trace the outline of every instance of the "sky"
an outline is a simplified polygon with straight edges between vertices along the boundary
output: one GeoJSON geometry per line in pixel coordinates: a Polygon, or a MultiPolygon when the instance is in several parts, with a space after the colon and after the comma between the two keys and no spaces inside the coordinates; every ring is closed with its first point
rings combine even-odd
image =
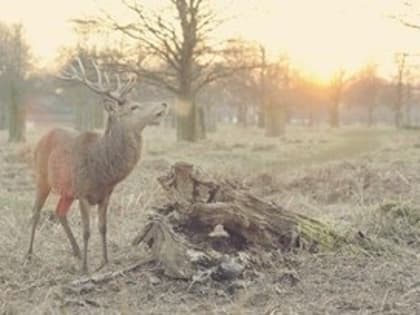
{"type": "MultiPolygon", "coordinates": [[[[283,53],[287,54],[294,65],[320,80],[325,80],[340,67],[351,73],[368,62],[379,63],[380,71],[389,76],[395,70],[394,54],[401,51],[420,52],[420,30],[409,29],[390,17],[405,12],[417,13],[414,8],[407,10],[402,0],[241,0],[213,0],[218,9],[233,18],[224,25],[221,34],[227,37],[236,36],[260,42],[265,45],[272,55],[283,53]]],[[[27,38],[40,65],[47,67],[55,58],[60,47],[72,45],[76,40],[69,19],[91,14],[103,8],[111,12],[121,12],[120,0],[0,0],[0,20],[8,22],[22,22],[26,30],[27,38]]],[[[146,1],[153,5],[158,5],[166,1],[146,1]]],[[[417,63],[414,57],[413,63],[417,63]]]]}

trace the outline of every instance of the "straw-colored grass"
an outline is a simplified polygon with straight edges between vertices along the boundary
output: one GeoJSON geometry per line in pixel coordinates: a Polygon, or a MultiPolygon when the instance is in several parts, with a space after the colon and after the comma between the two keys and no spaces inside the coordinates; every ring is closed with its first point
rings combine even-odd
{"type": "MultiPolygon", "coordinates": [[[[111,263],[105,271],[121,270],[145,257],[141,249],[129,245],[143,225],[147,211],[161,199],[162,193],[155,178],[166,171],[174,161],[182,160],[194,163],[215,176],[238,180],[264,198],[278,202],[289,209],[301,212],[329,222],[338,229],[361,234],[401,250],[401,255],[354,254],[350,251],[314,254],[277,254],[269,255],[265,272],[249,270],[249,276],[232,284],[211,282],[192,286],[188,282],[168,280],[153,265],[122,275],[108,282],[80,292],[68,289],[67,284],[79,278],[79,264],[71,255],[66,236],[52,214],[57,197],[51,195],[44,209],[35,242],[35,258],[29,262],[23,259],[28,246],[33,187],[31,172],[28,167],[28,153],[45,129],[37,129],[30,133],[27,145],[7,145],[5,133],[0,134],[0,314],[285,314],[415,314],[420,308],[420,286],[418,279],[420,271],[418,238],[420,234],[418,220],[420,181],[420,143],[418,131],[399,131],[383,128],[364,129],[346,128],[341,130],[292,128],[283,139],[266,139],[261,130],[223,127],[199,144],[178,143],[172,130],[157,128],[146,130],[143,160],[130,177],[118,187],[111,203],[109,215],[109,247],[111,263]]],[[[95,210],[92,214],[92,236],[89,249],[89,264],[92,271],[99,264],[101,255],[95,210]]],[[[81,232],[79,212],[75,204],[70,214],[71,225],[80,244],[81,232]]]]}

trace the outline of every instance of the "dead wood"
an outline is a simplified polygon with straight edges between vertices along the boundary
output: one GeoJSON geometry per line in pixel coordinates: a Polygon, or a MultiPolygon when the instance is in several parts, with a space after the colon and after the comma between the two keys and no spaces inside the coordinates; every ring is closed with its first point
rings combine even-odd
{"type": "Polygon", "coordinates": [[[93,290],[97,286],[108,282],[112,280],[125,275],[128,273],[133,271],[154,261],[154,257],[146,257],[138,262],[122,269],[114,271],[98,274],[96,274],[76,280],[72,281],[68,284],[64,286],[64,289],[72,292],[76,292],[80,294],[81,292],[85,293],[93,290]]]}
{"type": "Polygon", "coordinates": [[[229,234],[244,241],[243,246],[260,246],[266,248],[276,248],[288,251],[294,247],[304,247],[308,249],[314,249],[318,247],[332,249],[339,243],[345,240],[325,224],[309,217],[285,209],[279,205],[266,201],[250,193],[240,185],[228,182],[217,182],[187,163],[179,162],[174,165],[168,175],[159,178],[159,182],[168,193],[176,208],[183,216],[185,221],[191,225],[198,225],[207,230],[221,224],[229,234]]]}
{"type": "Polygon", "coordinates": [[[172,230],[168,224],[167,224],[161,219],[157,219],[157,218],[147,224],[143,231],[133,240],[133,245],[137,245],[141,243],[147,244],[151,251],[154,258],[162,264],[166,276],[178,279],[187,279],[191,278],[193,271],[189,256],[187,253],[188,247],[172,230]]]}
{"type": "MultiPolygon", "coordinates": [[[[239,276],[243,267],[250,264],[249,257],[255,257],[254,253],[262,252],[289,251],[297,248],[311,251],[334,248],[338,245],[346,242],[345,238],[334,232],[329,226],[309,217],[290,211],[276,204],[264,200],[252,194],[239,184],[223,180],[218,182],[189,163],[179,162],[173,165],[169,173],[159,178],[159,182],[168,195],[169,202],[165,207],[159,208],[139,235],[133,240],[133,245],[146,244],[155,260],[162,266],[166,275],[173,278],[190,279],[200,273],[210,273],[213,278],[224,279],[232,279],[231,270],[240,270],[233,275],[239,276]],[[240,254],[247,251],[253,254],[247,255],[240,254]]],[[[259,261],[255,258],[251,260],[259,261]]]]}

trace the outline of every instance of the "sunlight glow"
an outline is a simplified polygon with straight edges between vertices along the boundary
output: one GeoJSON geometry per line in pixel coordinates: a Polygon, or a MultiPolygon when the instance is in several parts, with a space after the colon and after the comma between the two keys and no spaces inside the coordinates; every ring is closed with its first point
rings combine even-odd
{"type": "MultiPolygon", "coordinates": [[[[266,46],[273,57],[283,52],[288,55],[295,66],[321,81],[326,81],[339,67],[351,72],[369,62],[380,64],[380,71],[385,74],[391,74],[394,70],[393,54],[399,51],[420,51],[420,31],[409,29],[388,17],[401,11],[402,1],[398,0],[321,0],[317,1],[307,0],[270,0],[252,1],[231,0],[226,8],[234,18],[225,25],[221,33],[225,37],[236,36],[257,41],[266,46]]],[[[69,46],[76,41],[69,19],[91,14],[101,7],[113,12],[122,6],[120,0],[40,0],[36,1],[18,0],[0,0],[0,20],[8,22],[22,22],[25,27],[28,39],[41,67],[47,67],[56,56],[60,47],[69,46]]],[[[214,0],[220,11],[226,7],[226,1],[214,0]]],[[[153,5],[167,3],[163,1],[154,1],[153,5]]]]}

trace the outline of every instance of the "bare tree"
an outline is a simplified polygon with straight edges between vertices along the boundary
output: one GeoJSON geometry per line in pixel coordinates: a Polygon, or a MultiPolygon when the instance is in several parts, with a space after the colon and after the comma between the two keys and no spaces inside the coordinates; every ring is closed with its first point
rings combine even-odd
{"type": "Polygon", "coordinates": [[[377,75],[377,69],[376,65],[368,65],[362,72],[362,82],[364,81],[365,85],[363,89],[365,98],[365,103],[367,110],[367,124],[370,128],[374,123],[374,111],[377,105],[380,88],[382,82],[377,75]]]}
{"type": "Polygon", "coordinates": [[[264,102],[265,116],[264,120],[265,126],[265,135],[269,137],[276,137],[284,134],[287,120],[287,111],[290,83],[290,76],[289,63],[287,58],[281,58],[278,62],[266,66],[265,73],[265,82],[263,87],[264,91],[264,102]]]}
{"type": "MultiPolygon", "coordinates": [[[[404,98],[410,98],[411,94],[411,87],[409,83],[405,85],[404,80],[407,73],[407,57],[412,56],[411,54],[405,53],[398,53],[396,56],[397,72],[396,93],[395,97],[394,110],[394,122],[397,128],[400,128],[402,125],[403,116],[404,98]]],[[[393,15],[392,18],[396,19],[403,25],[409,28],[420,30],[420,23],[417,21],[419,16],[419,4],[414,1],[406,0],[401,2],[405,8],[405,12],[401,13],[398,15],[393,15]]],[[[406,108],[407,112],[411,109],[406,108]]],[[[419,56],[418,54],[414,54],[415,56],[419,56]]],[[[406,116],[409,118],[409,115],[406,116]]],[[[406,122],[410,123],[409,121],[406,122]]]]}
{"type": "Polygon", "coordinates": [[[394,122],[396,127],[398,128],[402,127],[403,110],[404,104],[404,92],[405,78],[407,71],[407,61],[408,53],[401,53],[396,55],[397,74],[396,78],[395,89],[394,116],[394,122]]]}
{"type": "Polygon", "coordinates": [[[25,131],[26,109],[24,105],[23,92],[25,85],[25,81],[29,67],[30,57],[29,48],[24,38],[22,25],[17,24],[9,26],[5,25],[0,25],[0,79],[2,87],[2,91],[3,97],[0,97],[7,106],[3,105],[2,110],[3,114],[1,119],[4,124],[4,118],[6,115],[7,124],[9,131],[9,141],[16,142],[25,141],[25,131]]]}
{"type": "Polygon", "coordinates": [[[402,0],[404,1],[401,1],[402,6],[401,9],[402,9],[400,13],[395,15],[391,15],[390,17],[398,21],[403,25],[407,27],[420,30],[420,25],[416,20],[418,19],[419,15],[419,7],[418,3],[414,3],[419,1],[416,1],[406,0],[402,0]]]}
{"type": "Polygon", "coordinates": [[[196,141],[206,136],[203,124],[203,111],[197,102],[197,94],[208,84],[232,72],[232,69],[224,67],[215,67],[219,60],[220,55],[211,40],[215,28],[219,26],[221,21],[212,9],[210,0],[166,0],[170,10],[153,11],[144,7],[140,0],[122,0],[122,4],[134,18],[132,21],[123,21],[118,19],[110,13],[104,13],[101,17],[77,22],[91,25],[93,23],[98,26],[116,31],[132,40],[136,49],[133,58],[125,62],[130,66],[131,70],[135,72],[143,79],[166,88],[177,96],[177,136],[179,140],[196,141]]]}
{"type": "Polygon", "coordinates": [[[345,73],[344,69],[340,69],[334,74],[330,83],[329,90],[330,99],[329,106],[329,123],[330,127],[334,128],[338,128],[340,125],[339,108],[341,103],[344,90],[346,82],[345,73]]]}
{"type": "Polygon", "coordinates": [[[345,97],[346,101],[346,104],[353,106],[363,106],[366,110],[366,121],[368,128],[375,124],[375,110],[378,105],[381,89],[385,84],[384,80],[379,77],[377,73],[377,66],[374,64],[367,64],[356,76],[352,83],[348,86],[345,97]]]}
{"type": "Polygon", "coordinates": [[[258,127],[263,128],[265,127],[266,107],[267,100],[266,99],[266,74],[267,66],[266,55],[266,51],[263,45],[260,45],[260,59],[261,63],[260,76],[260,80],[259,84],[260,88],[260,108],[258,112],[258,127]]]}
{"type": "Polygon", "coordinates": [[[289,96],[290,105],[295,113],[300,113],[306,123],[307,126],[312,127],[314,126],[321,116],[322,110],[327,102],[326,88],[325,85],[317,81],[307,77],[304,74],[294,71],[293,76],[293,85],[290,91],[290,98],[289,96]]]}
{"type": "Polygon", "coordinates": [[[225,58],[225,62],[232,67],[241,69],[229,77],[222,80],[220,84],[220,88],[224,87],[224,91],[226,92],[226,99],[229,104],[235,107],[237,114],[237,122],[242,126],[246,127],[249,123],[249,113],[251,109],[255,108],[258,110],[262,109],[260,104],[261,92],[259,76],[260,60],[260,51],[259,46],[254,42],[246,41],[242,39],[233,39],[228,41],[228,51],[230,52],[225,58]],[[247,62],[250,66],[249,67],[243,67],[247,62]],[[250,65],[256,65],[253,67],[250,65]]]}

